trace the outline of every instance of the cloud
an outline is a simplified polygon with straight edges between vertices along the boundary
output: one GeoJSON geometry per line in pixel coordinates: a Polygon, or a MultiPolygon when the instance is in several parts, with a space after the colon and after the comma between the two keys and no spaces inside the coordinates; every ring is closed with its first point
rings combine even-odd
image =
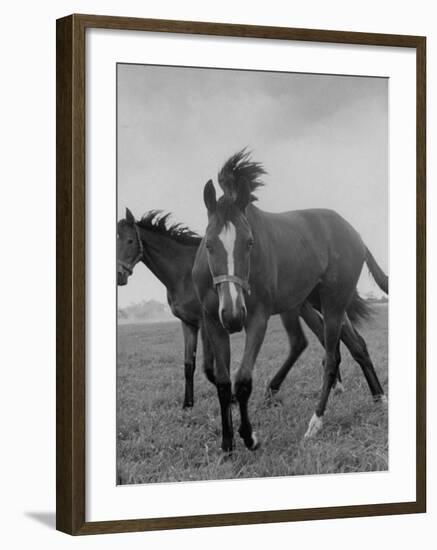
{"type": "MultiPolygon", "coordinates": [[[[388,260],[388,145],[387,79],[372,78],[132,65],[118,65],[118,167],[119,213],[128,205],[137,216],[152,208],[163,208],[175,213],[176,218],[203,232],[206,220],[202,197],[203,184],[210,178],[215,178],[220,166],[232,153],[246,145],[254,151],[254,158],[264,163],[267,170],[266,186],[260,193],[259,207],[275,211],[314,207],[328,207],[339,211],[357,228],[382,265],[386,268],[388,260]]],[[[126,290],[140,299],[157,296],[159,286],[148,273],[138,285],[132,280],[126,290]]]]}

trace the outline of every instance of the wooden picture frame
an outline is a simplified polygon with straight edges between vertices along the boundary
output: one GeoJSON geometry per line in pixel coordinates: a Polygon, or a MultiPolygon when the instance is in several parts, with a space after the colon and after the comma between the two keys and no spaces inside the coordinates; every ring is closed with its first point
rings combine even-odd
{"type": "Polygon", "coordinates": [[[426,256],[426,38],[418,36],[411,36],[257,26],[86,15],[71,15],[57,21],[57,246],[57,417],[56,421],[57,447],[57,530],[73,535],[279,522],[426,512],[426,276],[425,272],[426,256]],[[86,250],[85,231],[85,31],[90,28],[129,30],[136,31],[255,38],[407,48],[416,50],[417,122],[416,134],[417,204],[417,350],[416,495],[416,499],[410,502],[271,511],[141,519],[87,522],[85,511],[85,437],[86,417],[85,394],[85,255],[86,250]]]}

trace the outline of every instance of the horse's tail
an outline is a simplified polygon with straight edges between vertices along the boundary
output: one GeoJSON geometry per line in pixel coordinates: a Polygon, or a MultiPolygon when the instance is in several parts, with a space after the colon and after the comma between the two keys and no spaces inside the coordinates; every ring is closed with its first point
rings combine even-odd
{"type": "Polygon", "coordinates": [[[382,291],[383,290],[386,294],[390,293],[388,292],[389,286],[388,277],[383,271],[377,263],[373,256],[366,246],[366,254],[365,261],[371,274],[376,282],[382,291]]]}
{"type": "MultiPolygon", "coordinates": [[[[359,324],[361,321],[369,319],[374,313],[373,309],[368,302],[367,302],[359,295],[357,290],[355,289],[354,293],[348,306],[346,312],[351,322],[355,325],[359,324]]],[[[309,296],[308,300],[312,307],[316,309],[321,315],[321,303],[319,289],[317,286],[309,296]]]]}
{"type": "Polygon", "coordinates": [[[370,305],[360,296],[356,290],[355,290],[354,294],[346,312],[352,324],[357,325],[360,321],[368,319],[372,316],[374,312],[370,305]]]}

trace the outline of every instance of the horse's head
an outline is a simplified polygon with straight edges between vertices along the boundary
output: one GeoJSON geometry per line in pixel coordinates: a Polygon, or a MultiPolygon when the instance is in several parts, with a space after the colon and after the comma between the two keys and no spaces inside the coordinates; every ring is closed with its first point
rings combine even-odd
{"type": "Polygon", "coordinates": [[[134,217],[128,208],[126,208],[126,217],[117,223],[117,281],[118,285],[122,286],[127,284],[128,278],[132,273],[135,266],[141,259],[143,254],[143,248],[138,229],[134,217]]]}
{"type": "Polygon", "coordinates": [[[224,328],[230,333],[241,331],[244,325],[247,313],[244,292],[250,292],[248,280],[250,269],[250,256],[254,242],[253,235],[245,214],[247,207],[251,200],[251,193],[248,185],[240,185],[233,196],[224,195],[217,201],[214,185],[211,180],[204,187],[204,200],[208,213],[208,224],[205,236],[205,242],[209,267],[219,298],[219,318],[224,328]]]}

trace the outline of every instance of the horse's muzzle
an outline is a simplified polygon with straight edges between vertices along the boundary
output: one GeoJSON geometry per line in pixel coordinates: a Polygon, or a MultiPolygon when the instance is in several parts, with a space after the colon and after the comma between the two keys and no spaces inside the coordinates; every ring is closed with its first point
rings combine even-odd
{"type": "Polygon", "coordinates": [[[121,269],[118,269],[117,274],[117,282],[118,286],[124,286],[127,284],[128,280],[128,274],[125,270],[121,269]]]}
{"type": "Polygon", "coordinates": [[[239,332],[243,329],[246,319],[247,313],[245,306],[241,306],[237,313],[224,309],[220,310],[220,318],[223,326],[230,334],[234,333],[239,332]]]}

